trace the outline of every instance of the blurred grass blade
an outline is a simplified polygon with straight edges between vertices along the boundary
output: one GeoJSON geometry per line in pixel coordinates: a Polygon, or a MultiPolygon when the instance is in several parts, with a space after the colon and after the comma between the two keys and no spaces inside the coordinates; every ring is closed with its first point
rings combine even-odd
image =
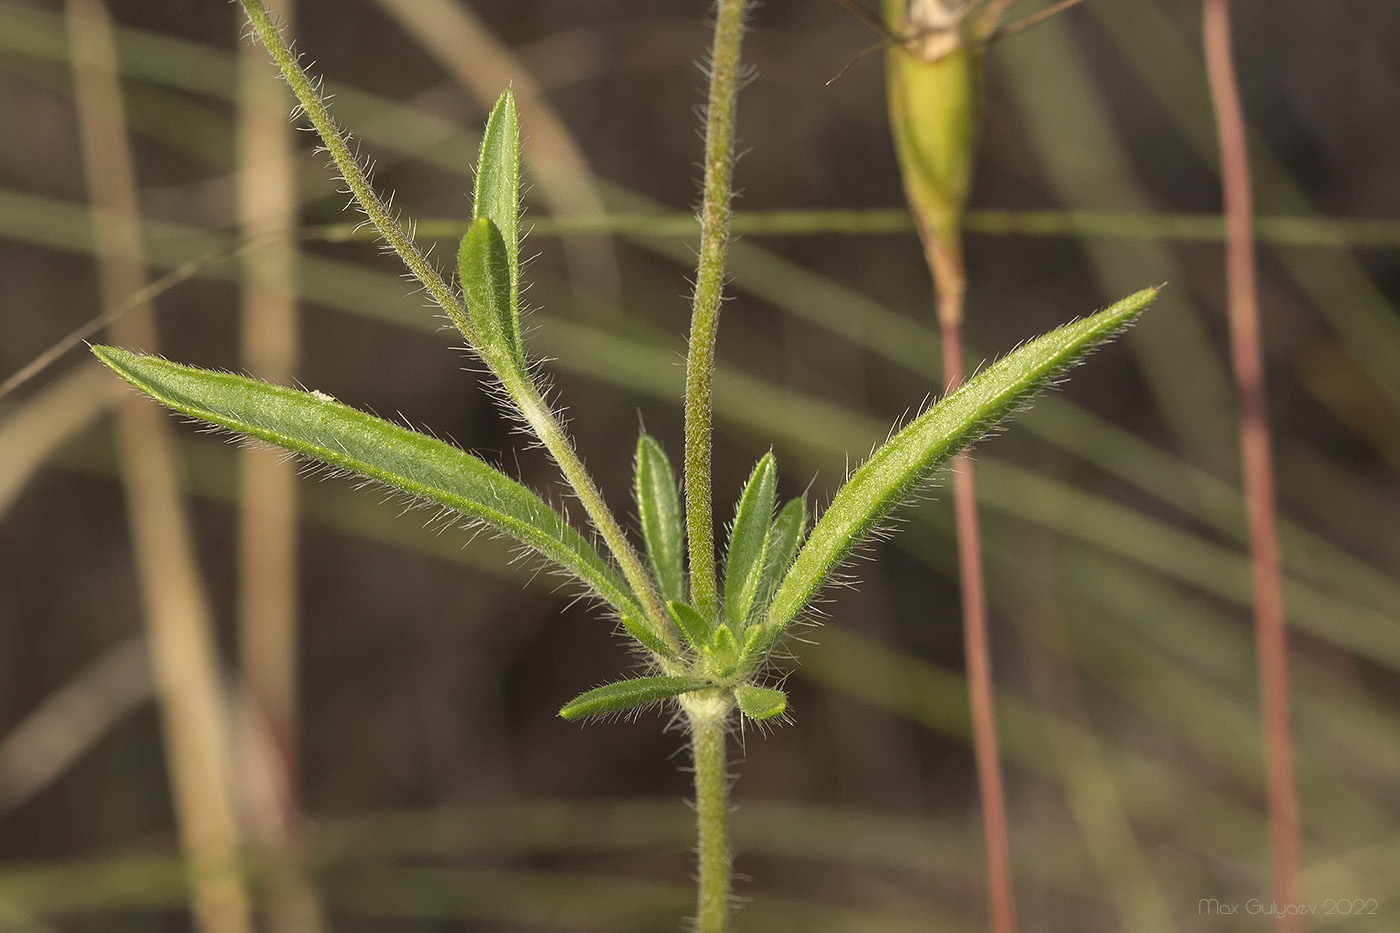
{"type": "Polygon", "coordinates": [[[134,386],[167,406],[195,418],[278,446],[336,468],[360,474],[425,500],[453,509],[525,544],[572,574],[619,611],[641,616],[641,611],[626,585],[579,533],[535,494],[477,458],[446,443],[351,408],[324,395],[302,392],[234,375],[203,370],[100,345],[92,350],[102,361],[134,386]]]}
{"type": "MultiPolygon", "coordinates": [[[[1273,893],[1282,903],[1299,903],[1302,896],[1301,818],[1297,788],[1286,620],[1282,597],[1272,445],[1268,424],[1268,407],[1252,219],[1253,200],[1245,122],[1232,47],[1229,0],[1204,0],[1202,30],[1208,79],[1218,127],[1223,196],[1227,221],[1226,266],[1231,362],[1241,409],[1240,429],[1242,474],[1248,520],[1254,620],[1257,645],[1265,779],[1272,859],[1273,893]]],[[[1304,927],[1296,914],[1280,923],[1279,930],[1299,933],[1304,927]]]]}
{"type": "Polygon", "coordinates": [[[710,683],[702,678],[657,676],[631,679],[612,683],[585,692],[560,709],[559,714],[562,718],[569,719],[598,716],[625,711],[647,705],[682,694],[711,687],[710,683]]]}
{"type": "Polygon", "coordinates": [[[662,447],[654,438],[644,434],[638,438],[635,471],[635,497],[648,555],[662,598],[667,601],[685,601],[684,563],[684,528],[679,496],[674,471],[662,447]]]}
{"type": "Polygon", "coordinates": [[[893,437],[855,472],[817,523],[778,590],[764,624],[768,638],[776,637],[807,605],[837,565],[940,466],[979,437],[1096,346],[1112,338],[1143,311],[1158,291],[1146,289],[1126,298],[1102,312],[1052,331],[1008,355],[962,386],[893,437]]]}
{"type": "Polygon", "coordinates": [[[742,633],[747,625],[763,575],[769,542],[775,498],[776,472],[775,460],[771,452],[764,455],[755,466],[737,506],[726,557],[724,600],[724,618],[735,633],[742,633]]]}

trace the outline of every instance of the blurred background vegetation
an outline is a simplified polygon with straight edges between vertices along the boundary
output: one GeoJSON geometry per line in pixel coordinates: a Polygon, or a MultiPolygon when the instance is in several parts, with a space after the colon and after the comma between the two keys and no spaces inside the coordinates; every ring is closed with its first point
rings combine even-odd
{"type": "MultiPolygon", "coordinates": [[[[1144,285],[1169,284],[1146,321],[977,451],[1018,901],[1024,930],[1242,929],[1199,905],[1271,900],[1234,407],[1228,379],[1215,145],[1194,0],[1092,0],[990,51],[969,260],[968,343],[973,364],[1144,285]]],[[[583,727],[556,718],[559,705],[629,664],[614,631],[504,546],[338,478],[296,481],[293,615],[300,643],[271,662],[291,666],[298,705],[250,714],[258,671],[239,620],[263,589],[239,555],[239,448],[175,423],[192,549],[211,617],[235,761],[228,774],[254,898],[283,929],[677,929],[690,906],[690,817],[684,752],[661,716],[583,727]],[[286,875],[304,876],[303,915],[278,890],[286,875]]],[[[1400,219],[1400,8],[1387,0],[1342,4],[1236,2],[1235,33],[1260,215],[1262,298],[1283,532],[1308,902],[1359,916],[1318,916],[1316,928],[1393,930],[1400,912],[1400,219]]],[[[507,81],[522,97],[533,350],[545,356],[582,450],[616,509],[628,511],[632,447],[641,424],[679,458],[681,365],[693,256],[707,3],[627,0],[296,0],[293,29],[378,176],[446,263],[469,207],[470,170],[486,108],[507,81]]],[[[111,412],[128,398],[75,347],[0,398],[0,926],[37,930],[166,930],[190,924],[163,728],[145,652],[146,609],[111,412]]],[[[719,351],[716,490],[722,521],[756,457],[773,446],[786,494],[826,501],[849,466],[942,386],[927,271],[907,216],[888,134],[878,56],[825,83],[876,36],[845,11],[819,0],[768,0],[753,11],[745,57],[756,73],[740,100],[739,219],[719,351]]],[[[985,925],[981,848],[963,682],[950,496],[938,489],[858,565],[794,653],[789,725],[743,737],[736,790],[742,930],[977,930],[985,925]]],[[[149,278],[180,270],[154,297],[162,354],[206,367],[251,370],[242,301],[262,255],[288,255],[288,237],[248,235],[237,178],[268,159],[238,141],[254,125],[240,69],[271,73],[262,51],[240,52],[241,12],[231,3],[109,0],[149,278]]],[[[291,137],[298,340],[282,348],[291,380],[450,438],[559,498],[550,465],[513,430],[396,263],[362,236],[307,133],[291,137]]],[[[70,27],[58,0],[0,0],[0,380],[106,311],[92,222],[93,147],[80,132],[70,27]]]]}

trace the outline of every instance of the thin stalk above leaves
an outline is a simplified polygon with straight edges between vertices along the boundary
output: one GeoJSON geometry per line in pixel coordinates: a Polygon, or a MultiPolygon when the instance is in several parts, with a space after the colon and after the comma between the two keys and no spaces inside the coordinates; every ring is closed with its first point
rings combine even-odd
{"type": "MultiPolygon", "coordinates": [[[[736,108],[745,0],[719,0],[710,63],[710,85],[707,106],[700,249],[686,367],[684,486],[692,600],[702,616],[714,619],[720,607],[714,545],[712,486],[712,377],[729,231],[736,108]]],[[[702,933],[721,933],[729,927],[732,884],[732,857],[728,826],[727,722],[734,705],[727,697],[712,698],[693,694],[691,701],[681,698],[691,738],[699,845],[696,929],[702,933]]],[[[729,626],[715,625],[715,644],[698,649],[706,666],[723,671],[737,663],[739,651],[729,626]]]]}
{"type": "Polygon", "coordinates": [[[707,111],[700,251],[687,356],[685,412],[685,485],[691,578],[695,601],[702,611],[714,612],[719,602],[715,566],[711,478],[712,378],[731,211],[735,116],[739,70],[739,52],[743,29],[744,0],[720,0],[710,65],[711,81],[707,111]]]}

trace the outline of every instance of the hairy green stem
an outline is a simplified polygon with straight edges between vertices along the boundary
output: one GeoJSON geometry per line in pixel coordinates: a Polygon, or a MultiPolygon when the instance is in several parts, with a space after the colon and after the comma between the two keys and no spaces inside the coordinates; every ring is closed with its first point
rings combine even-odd
{"type": "MultiPolygon", "coordinates": [[[[470,343],[476,345],[476,331],[456,290],[447,284],[394,216],[388,204],[374,191],[364,169],[351,151],[346,137],[330,115],[314,81],[302,69],[259,0],[240,0],[258,37],[267,48],[321,138],[362,210],[439,306],[443,308],[470,343]]],[[[495,371],[519,411],[554,459],[645,608],[652,626],[669,641],[675,639],[651,580],[577,454],[568,435],[533,383],[500,370],[495,371]]]]}
{"type": "Polygon", "coordinates": [[[635,549],[631,546],[576,452],[569,437],[533,383],[522,380],[512,380],[516,384],[506,383],[509,392],[532,430],[550,452],[613,554],[629,584],[642,602],[652,628],[670,648],[678,649],[680,644],[673,625],[658,596],[651,578],[635,549]]]}
{"type": "Polygon", "coordinates": [[[729,820],[726,721],[731,710],[728,701],[696,698],[683,700],[692,741],[698,836],[698,876],[699,882],[695,928],[698,933],[724,933],[729,927],[732,857],[729,836],[729,820]]]}
{"type": "Polygon", "coordinates": [[[731,210],[735,112],[745,0],[719,0],[711,62],[711,81],[708,101],[700,250],[688,351],[685,399],[685,483],[687,532],[693,604],[709,617],[717,612],[718,592],[714,543],[711,467],[712,377],[731,210]]]}
{"type": "Polygon", "coordinates": [[[418,249],[411,236],[396,220],[389,205],[373,189],[364,168],[350,150],[347,137],[329,114],[317,85],[301,67],[260,0],[240,0],[257,36],[268,50],[324,144],[358,204],[379,232],[403,260],[413,274],[471,342],[475,343],[475,333],[460,297],[442,278],[436,269],[418,249]]]}

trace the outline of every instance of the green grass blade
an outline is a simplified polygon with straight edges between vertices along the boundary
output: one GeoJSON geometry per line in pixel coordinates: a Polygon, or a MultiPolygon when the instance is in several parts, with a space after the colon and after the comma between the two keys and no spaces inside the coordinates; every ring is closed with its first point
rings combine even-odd
{"type": "Polygon", "coordinates": [[[520,147],[517,111],[513,91],[507,90],[501,94],[490,115],[482,141],[474,186],[473,203],[474,219],[486,217],[496,226],[505,245],[508,258],[510,319],[513,326],[511,341],[517,349],[521,344],[519,324],[519,239],[520,183],[520,147]]]}
{"type": "Polygon", "coordinates": [[[734,522],[731,529],[725,568],[724,617],[735,633],[741,635],[747,625],[763,575],[775,501],[776,467],[771,451],[758,461],[737,504],[734,522]]]}
{"type": "Polygon", "coordinates": [[[656,676],[631,679],[607,684],[580,695],[560,709],[559,715],[566,719],[601,716],[630,710],[687,693],[712,687],[709,682],[701,678],[656,676]]]}
{"type": "Polygon", "coordinates": [[[1107,310],[1052,331],[1008,355],[952,393],[881,446],[847,481],[816,525],[776,593],[764,625],[766,638],[773,639],[804,609],[840,562],[941,465],[974,441],[1092,349],[1114,336],[1143,311],[1157,293],[1149,288],[1124,299],[1107,310]]]}
{"type": "Polygon", "coordinates": [[[531,491],[475,457],[444,442],[356,410],[323,394],[302,392],[230,374],[207,371],[112,347],[98,346],[92,349],[99,359],[142,392],[186,415],[275,445],[336,468],[368,477],[427,501],[447,507],[523,543],[573,575],[620,612],[641,616],[640,606],[617,573],[566,520],[531,491]]]}
{"type": "Polygon", "coordinates": [[[635,467],[635,496],[644,538],[652,569],[663,600],[680,602],[685,600],[684,561],[684,524],[674,470],[662,447],[654,438],[644,434],[638,438],[635,467]]]}

